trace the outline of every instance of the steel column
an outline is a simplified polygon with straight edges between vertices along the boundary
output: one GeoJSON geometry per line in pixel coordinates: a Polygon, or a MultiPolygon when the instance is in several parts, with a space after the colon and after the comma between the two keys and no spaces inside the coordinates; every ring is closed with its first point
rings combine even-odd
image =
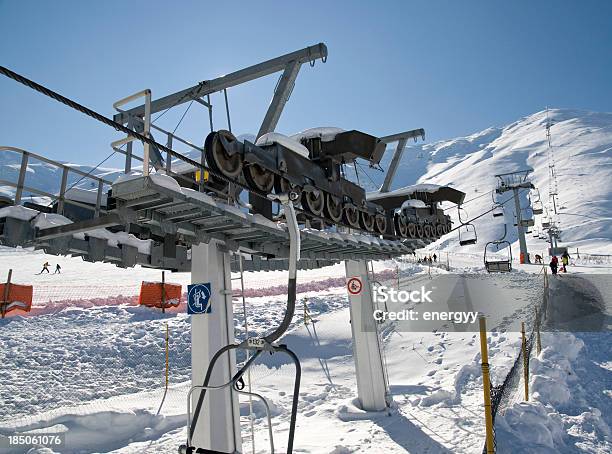
{"type": "Polygon", "coordinates": [[[358,393],[358,398],[364,411],[383,411],[387,406],[386,396],[387,390],[383,367],[382,354],[379,344],[376,321],[373,317],[374,305],[371,284],[367,267],[366,261],[347,260],[345,263],[347,283],[350,279],[357,278],[361,283],[361,291],[356,294],[349,293],[351,326],[358,393]]]}
{"type": "Polygon", "coordinates": [[[517,219],[517,226],[519,243],[521,256],[524,257],[525,263],[530,263],[527,248],[525,234],[525,229],[521,223],[522,219],[521,212],[519,194],[519,189],[515,187],[513,191],[514,200],[517,219]]]}
{"type": "MultiPolygon", "coordinates": [[[[212,241],[208,244],[201,244],[192,246],[192,283],[211,283],[211,312],[206,314],[191,315],[192,386],[203,385],[206,371],[211,360],[217,351],[223,347],[234,342],[233,312],[232,301],[230,259],[229,253],[220,251],[218,242],[212,241]]],[[[202,448],[225,452],[242,452],[239,414],[238,395],[231,387],[218,390],[212,390],[207,393],[192,439],[194,445],[202,448]]],[[[230,351],[221,357],[214,368],[211,378],[210,385],[214,386],[229,382],[236,371],[235,351],[230,351]]],[[[192,396],[192,408],[196,407],[201,390],[195,390],[192,396]]]]}

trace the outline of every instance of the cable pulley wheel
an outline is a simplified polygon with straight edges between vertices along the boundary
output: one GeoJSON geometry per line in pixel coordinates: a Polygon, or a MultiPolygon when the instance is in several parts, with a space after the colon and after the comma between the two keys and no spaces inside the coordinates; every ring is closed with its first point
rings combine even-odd
{"type": "Polygon", "coordinates": [[[233,142],[237,139],[229,131],[221,130],[212,133],[207,136],[205,143],[205,154],[207,164],[215,171],[231,179],[235,179],[239,176],[243,169],[243,163],[242,156],[238,153],[231,155],[228,154],[220,139],[220,135],[229,142],[233,142]]]}
{"type": "Polygon", "coordinates": [[[343,219],[345,223],[354,228],[359,229],[361,228],[359,220],[360,216],[359,215],[359,211],[356,206],[351,204],[344,205],[343,214],[343,219]]]}
{"type": "Polygon", "coordinates": [[[275,175],[271,172],[257,164],[249,164],[243,166],[243,173],[245,180],[250,187],[266,193],[270,193],[274,186],[275,175]]]}
{"type": "Polygon", "coordinates": [[[321,191],[307,190],[302,191],[302,205],[305,210],[311,213],[316,216],[321,216],[325,205],[325,199],[323,194],[321,191]]]}
{"type": "Polygon", "coordinates": [[[408,222],[407,229],[408,237],[411,238],[415,238],[416,236],[417,229],[415,224],[411,222],[408,222]]]}
{"type": "Polygon", "coordinates": [[[424,232],[423,225],[419,224],[417,224],[416,227],[416,237],[419,238],[423,238],[424,236],[424,232]]]}
{"type": "Polygon", "coordinates": [[[331,220],[337,223],[342,220],[342,215],[343,211],[342,206],[342,201],[339,197],[329,194],[326,195],[325,213],[331,220]]]}
{"type": "Polygon", "coordinates": [[[380,234],[384,234],[386,233],[387,225],[387,220],[385,216],[378,213],[375,217],[375,230],[380,234]]]}
{"type": "Polygon", "coordinates": [[[361,211],[360,214],[360,223],[362,228],[368,232],[374,232],[375,224],[375,216],[365,211],[361,211]]]}
{"type": "Polygon", "coordinates": [[[400,214],[396,214],[394,218],[396,231],[400,236],[405,238],[408,237],[408,225],[406,221],[405,217],[400,214]]]}

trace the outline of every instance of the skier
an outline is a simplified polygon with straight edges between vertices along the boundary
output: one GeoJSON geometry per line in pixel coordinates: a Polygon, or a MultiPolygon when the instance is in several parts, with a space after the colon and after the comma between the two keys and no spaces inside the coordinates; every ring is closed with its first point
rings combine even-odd
{"type": "Polygon", "coordinates": [[[46,261],[43,265],[43,267],[39,274],[41,274],[46,271],[48,273],[50,273],[49,268],[50,264],[47,262],[46,261]]]}
{"type": "Polygon", "coordinates": [[[535,257],[535,263],[538,264],[542,264],[542,256],[541,256],[538,254],[536,254],[535,257]]]}
{"type": "Polygon", "coordinates": [[[54,274],[61,274],[61,267],[59,263],[57,263],[56,266],[54,274]]]}
{"type": "Polygon", "coordinates": [[[436,262],[437,262],[437,256],[434,252],[433,257],[433,261],[436,262]]]}
{"type": "Polygon", "coordinates": [[[549,265],[551,269],[553,275],[555,275],[557,274],[558,266],[558,258],[555,256],[553,256],[551,260],[549,265]]]}
{"type": "Polygon", "coordinates": [[[569,262],[570,257],[566,249],[562,255],[561,259],[562,263],[562,269],[564,273],[568,273],[567,272],[566,266],[570,263],[569,262]]]}

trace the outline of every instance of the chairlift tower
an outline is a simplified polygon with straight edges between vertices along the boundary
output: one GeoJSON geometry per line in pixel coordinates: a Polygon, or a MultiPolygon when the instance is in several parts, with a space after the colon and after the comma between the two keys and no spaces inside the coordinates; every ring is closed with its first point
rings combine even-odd
{"type": "Polygon", "coordinates": [[[502,194],[509,191],[513,192],[517,222],[517,226],[520,251],[520,263],[530,263],[527,247],[525,233],[527,225],[527,220],[522,220],[519,192],[522,189],[534,189],[534,186],[529,179],[528,176],[531,170],[524,170],[520,171],[495,175],[499,180],[495,193],[502,194]]]}

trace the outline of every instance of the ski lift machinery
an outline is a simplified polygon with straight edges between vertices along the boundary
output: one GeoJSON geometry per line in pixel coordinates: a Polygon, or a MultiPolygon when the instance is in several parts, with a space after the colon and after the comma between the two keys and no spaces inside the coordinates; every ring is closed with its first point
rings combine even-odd
{"type": "MultiPolygon", "coordinates": [[[[284,344],[275,343],[288,329],[294,316],[296,299],[296,282],[297,266],[300,256],[300,234],[293,202],[299,199],[299,194],[291,192],[287,194],[281,194],[273,196],[282,203],[287,220],[290,243],[289,260],[289,273],[287,299],[287,305],[284,316],[279,326],[266,336],[258,338],[248,338],[239,344],[231,343],[224,346],[214,354],[208,366],[203,384],[194,386],[190,390],[187,397],[187,413],[188,417],[187,438],[186,444],[179,447],[179,454],[231,454],[226,452],[200,448],[193,446],[192,440],[199,417],[203,409],[203,404],[207,393],[232,387],[239,392],[243,392],[244,383],[242,377],[253,364],[260,354],[266,351],[272,354],[282,352],[288,355],[295,365],[295,376],[287,448],[287,453],[291,453],[293,449],[301,375],[301,366],[297,355],[284,344]],[[212,373],[216,363],[222,355],[236,349],[246,349],[254,352],[244,364],[229,381],[223,384],[214,386],[210,384],[212,373]],[[192,418],[191,413],[191,405],[192,395],[195,390],[201,390],[192,418]]],[[[265,397],[253,394],[262,400],[268,409],[265,397]]]]}
{"type": "Polygon", "coordinates": [[[459,230],[459,242],[460,246],[465,246],[475,244],[477,241],[477,235],[476,231],[475,226],[468,221],[463,221],[461,214],[463,210],[464,216],[466,216],[465,210],[458,204],[458,217],[461,224],[459,230]],[[461,228],[465,227],[465,229],[461,228]]]}
{"type": "Polygon", "coordinates": [[[512,254],[510,241],[505,240],[507,232],[506,224],[504,222],[504,233],[501,239],[486,243],[484,251],[484,265],[488,273],[497,272],[510,272],[512,269],[512,254]],[[505,245],[505,249],[508,251],[506,259],[491,259],[488,251],[491,244],[497,246],[497,251],[499,251],[501,245],[505,245]]]}

